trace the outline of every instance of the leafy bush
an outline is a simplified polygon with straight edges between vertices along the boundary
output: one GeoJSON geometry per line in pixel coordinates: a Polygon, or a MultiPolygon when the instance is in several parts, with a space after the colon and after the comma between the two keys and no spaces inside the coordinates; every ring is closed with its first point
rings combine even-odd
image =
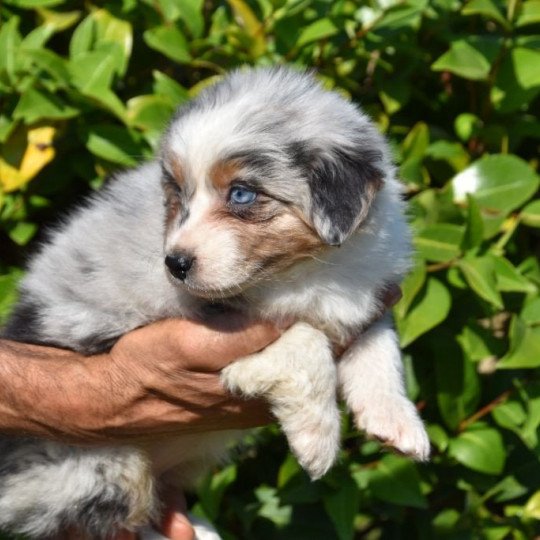
{"type": "Polygon", "coordinates": [[[355,1],[351,0],[131,0],[85,3],[69,0],[5,0],[1,6],[0,52],[0,247],[0,317],[5,317],[13,301],[22,259],[43,228],[88,191],[99,188],[108,173],[152,155],[162,129],[173,109],[235,66],[245,64],[268,65],[285,62],[315,68],[328,87],[335,87],[363,105],[391,140],[409,199],[418,255],[416,267],[403,285],[404,298],[394,310],[405,356],[409,392],[425,417],[434,449],[432,462],[422,466],[383,451],[376,442],[366,441],[344,420],[344,447],[339,464],[322,480],[311,484],[289,454],[275,427],[260,430],[237,449],[235,463],[215,472],[201,487],[193,510],[214,520],[226,539],[477,538],[533,538],[540,518],[540,383],[537,369],[540,365],[540,275],[539,252],[540,202],[537,198],[540,139],[540,1],[458,0],[355,1]]]}

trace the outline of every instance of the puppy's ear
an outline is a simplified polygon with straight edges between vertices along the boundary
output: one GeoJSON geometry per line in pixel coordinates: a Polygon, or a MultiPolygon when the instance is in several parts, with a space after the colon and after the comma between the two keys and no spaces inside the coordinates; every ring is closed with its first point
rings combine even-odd
{"type": "Polygon", "coordinates": [[[310,219],[315,229],[323,241],[330,245],[339,246],[359,225],[366,217],[372,202],[377,192],[382,186],[383,174],[376,165],[381,159],[381,154],[376,151],[360,150],[356,148],[336,148],[325,150],[310,150],[308,146],[302,143],[295,143],[293,160],[300,165],[307,177],[311,193],[310,219]]]}

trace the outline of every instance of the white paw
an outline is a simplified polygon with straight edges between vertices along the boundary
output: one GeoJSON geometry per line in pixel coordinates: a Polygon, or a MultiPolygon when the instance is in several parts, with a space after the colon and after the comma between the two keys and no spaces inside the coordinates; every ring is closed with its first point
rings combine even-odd
{"type": "Polygon", "coordinates": [[[221,373],[221,381],[227,390],[235,394],[240,394],[252,397],[263,395],[267,392],[272,385],[273,381],[267,380],[258,373],[254,373],[252,369],[246,367],[243,361],[238,361],[224,368],[221,373]]]}
{"type": "Polygon", "coordinates": [[[394,396],[390,397],[381,397],[369,403],[365,404],[361,411],[355,411],[355,418],[357,425],[369,435],[394,448],[402,453],[420,461],[426,461],[430,454],[430,442],[423,423],[419,416],[415,407],[408,399],[402,396],[394,396]]]}
{"type": "Polygon", "coordinates": [[[283,427],[291,449],[301,466],[308,474],[312,480],[319,479],[330,469],[337,459],[340,446],[340,421],[339,412],[335,404],[335,410],[321,410],[319,415],[312,414],[309,418],[303,413],[304,422],[295,422],[295,427],[290,426],[285,420],[283,427]]]}

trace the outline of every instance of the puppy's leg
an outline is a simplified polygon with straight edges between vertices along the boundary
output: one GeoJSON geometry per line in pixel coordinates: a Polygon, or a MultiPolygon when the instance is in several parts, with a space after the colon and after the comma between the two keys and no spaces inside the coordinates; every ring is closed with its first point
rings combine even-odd
{"type": "Polygon", "coordinates": [[[414,405],[406,396],[403,378],[401,355],[396,334],[392,326],[391,319],[388,317],[376,323],[356,341],[340,360],[338,367],[339,382],[344,398],[354,415],[357,426],[368,434],[377,438],[418,460],[425,460],[429,457],[430,449],[429,440],[422,422],[414,405]]]}
{"type": "Polygon", "coordinates": [[[262,396],[270,402],[272,411],[279,421],[298,460],[314,480],[321,477],[335,461],[339,446],[340,423],[339,412],[336,401],[336,370],[329,341],[323,333],[304,323],[297,323],[278,340],[263,351],[235,362],[223,370],[222,378],[228,389],[249,396],[262,396]]]}

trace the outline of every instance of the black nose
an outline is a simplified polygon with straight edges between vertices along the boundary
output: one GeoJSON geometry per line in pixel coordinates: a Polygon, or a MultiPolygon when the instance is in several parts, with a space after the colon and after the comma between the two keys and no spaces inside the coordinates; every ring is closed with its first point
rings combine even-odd
{"type": "Polygon", "coordinates": [[[167,255],[165,258],[165,263],[169,270],[172,275],[176,278],[183,281],[186,279],[188,272],[192,266],[194,259],[194,257],[184,253],[177,253],[179,254],[167,255]]]}

